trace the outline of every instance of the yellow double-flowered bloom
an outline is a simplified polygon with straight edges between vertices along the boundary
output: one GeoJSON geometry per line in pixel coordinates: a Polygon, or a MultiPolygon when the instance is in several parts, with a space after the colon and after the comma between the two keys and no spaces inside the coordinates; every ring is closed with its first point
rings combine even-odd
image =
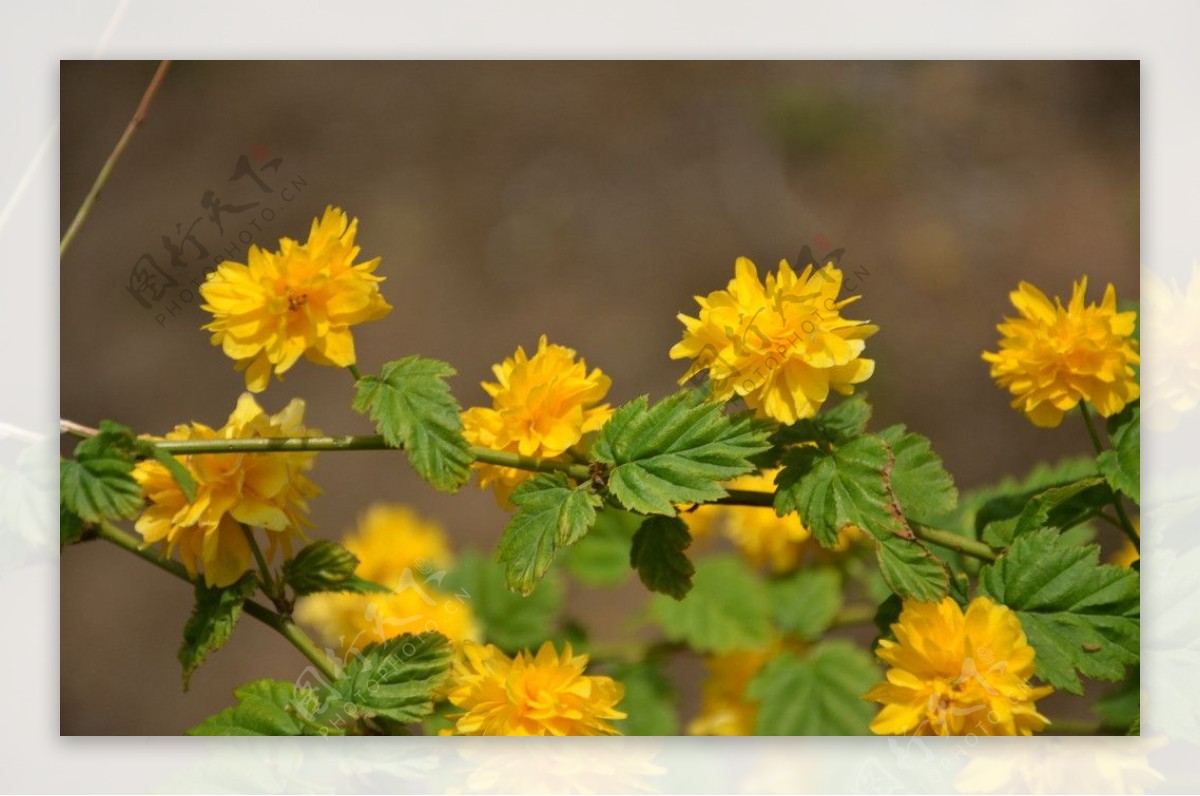
{"type": "MultiPolygon", "coordinates": [[[[288,552],[291,539],[308,524],[306,499],[320,492],[304,473],[314,465],[315,452],[278,453],[222,453],[179,457],[197,483],[196,499],[190,503],[164,465],[152,460],[140,461],[132,472],[150,503],[135,525],[147,544],[163,542],[168,556],[178,552],[183,564],[194,578],[203,563],[205,582],[212,587],[232,584],[254,565],[252,551],[240,524],[264,528],[270,543],[267,554],[269,560],[280,545],[288,552]]],[[[296,399],[278,414],[268,417],[250,394],[243,394],[225,426],[215,430],[201,423],[179,426],[165,436],[166,440],[209,440],[307,436],[313,432],[303,426],[304,402],[296,399]]]]}
{"type": "Polygon", "coordinates": [[[463,712],[457,716],[453,734],[464,735],[570,736],[621,734],[609,722],[626,718],[626,714],[616,708],[624,695],[624,687],[610,677],[585,675],[588,656],[573,654],[570,644],[566,644],[560,656],[551,642],[545,642],[536,654],[521,652],[511,659],[494,645],[465,644],[457,661],[447,690],[449,701],[463,712]]]}
{"type": "Polygon", "coordinates": [[[1030,735],[1047,727],[1048,719],[1036,711],[1036,701],[1049,695],[1054,689],[1029,685],[1035,670],[1035,651],[1028,643],[1016,613],[984,597],[974,598],[965,611],[949,596],[938,603],[905,601],[898,622],[891,626],[897,640],[880,639],[877,656],[891,666],[883,683],[876,684],[863,698],[883,704],[870,729],[879,735],[974,735],[979,736],[1030,735]]]}
{"type": "Polygon", "coordinates": [[[392,309],[379,292],[378,285],[384,278],[374,274],[381,258],[355,263],[361,249],[355,243],[357,219],[352,220],[340,208],[328,207],[321,218],[313,221],[307,242],[303,243],[287,238],[280,239],[280,250],[273,252],[250,246],[246,264],[223,262],[200,288],[204,309],[213,314],[213,321],[203,328],[213,331],[212,344],[219,345],[245,375],[247,389],[257,393],[265,389],[272,373],[282,376],[303,355],[317,364],[347,367],[357,362],[351,326],[384,318],[392,309]]]}
{"type": "Polygon", "coordinates": [[[1133,336],[1137,320],[1137,312],[1118,312],[1115,288],[1108,284],[1101,305],[1085,305],[1086,276],[1074,285],[1072,297],[1067,307],[1056,297],[1053,303],[1039,289],[1024,281],[1009,296],[1021,317],[1006,320],[997,327],[1002,335],[998,352],[983,352],[983,359],[991,364],[990,371],[997,384],[1013,393],[1012,405],[1039,427],[1058,427],[1066,412],[1086,400],[1104,417],[1113,416],[1139,397],[1140,391],[1134,366],[1139,364],[1138,343],[1133,336]]]}
{"type": "Polygon", "coordinates": [[[695,299],[701,308],[697,319],[680,313],[678,317],[685,327],[683,339],[670,350],[671,359],[695,359],[680,383],[707,369],[715,398],[724,401],[739,396],[758,416],[789,424],[815,415],[833,390],[848,396],[874,373],[874,360],[862,358],[866,339],[878,331],[878,326],[841,317],[841,310],[860,297],[839,298],[843,281],[843,272],[830,262],[818,270],[809,265],[799,276],[782,260],[777,273],[767,275],[765,283],[760,280],[754,264],[744,256],[736,261],[736,275],[726,288],[695,299]]]}
{"type": "MultiPolygon", "coordinates": [[[[514,356],[493,367],[497,382],[481,384],[494,401],[492,407],[474,407],[463,412],[464,435],[471,444],[532,457],[549,458],[560,456],[582,441],[585,434],[598,430],[612,414],[610,406],[602,402],[612,382],[599,368],[588,372],[586,363],[573,349],[549,343],[543,334],[535,354],[530,356],[519,346],[514,356]]],[[[500,504],[507,506],[509,497],[516,486],[534,475],[530,471],[477,463],[482,488],[492,485],[500,504]]]]}

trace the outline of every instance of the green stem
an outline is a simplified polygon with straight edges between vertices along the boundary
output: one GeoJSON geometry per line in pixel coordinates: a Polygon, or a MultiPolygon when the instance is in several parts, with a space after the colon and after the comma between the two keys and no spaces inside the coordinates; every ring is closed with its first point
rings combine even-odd
{"type": "MultiPolygon", "coordinates": [[[[952,531],[912,524],[913,533],[921,539],[960,553],[987,561],[995,561],[996,554],[984,543],[960,535],[952,531]]],[[[726,497],[714,502],[718,504],[760,507],[774,507],[774,493],[761,491],[730,489],[726,497]]]]}
{"type": "Polygon", "coordinates": [[[351,364],[346,367],[351,374],[356,382],[361,380],[362,376],[356,365],[357,364],[351,364]]]}
{"type": "Polygon", "coordinates": [[[120,158],[136,132],[144,122],[149,108],[162,83],[171,61],[163,60],[159,65],[131,119],[106,161],[60,242],[60,259],[64,256],[71,243],[82,226],[120,158]]]}
{"type": "MultiPolygon", "coordinates": [[[[245,613],[274,629],[286,639],[328,678],[333,679],[338,675],[333,663],[300,628],[290,620],[251,600],[244,602],[245,613]]],[[[102,522],[94,525],[96,536],[110,542],[184,581],[194,586],[196,582],[182,565],[173,559],[165,558],[149,548],[143,548],[135,537],[110,523],[102,522]]]]}
{"type": "Polygon", "coordinates": [[[911,526],[916,537],[922,540],[972,557],[991,562],[997,559],[995,552],[985,543],[963,536],[953,531],[925,526],[913,522],[911,526]]]}
{"type": "MultiPolygon", "coordinates": [[[[1114,489],[1112,502],[1120,523],[1121,528],[1140,555],[1140,537],[1125,509],[1120,494],[1114,489]]],[[[1092,416],[1086,402],[1080,400],[1079,407],[1087,429],[1097,455],[1102,454],[1105,450],[1102,444],[1092,416]]]]}
{"type": "Polygon", "coordinates": [[[244,523],[239,523],[250,547],[260,570],[263,590],[272,601],[276,603],[276,607],[280,608],[277,601],[280,595],[277,585],[266,560],[254,536],[252,529],[244,523]]]}
{"type": "MultiPolygon", "coordinates": [[[[155,446],[171,454],[188,455],[243,452],[252,453],[313,451],[328,452],[359,450],[395,450],[380,435],[363,436],[266,438],[156,441],[155,446]]],[[[578,480],[590,478],[589,466],[553,459],[544,459],[480,447],[471,447],[470,452],[477,462],[538,472],[563,472],[578,480]]]]}

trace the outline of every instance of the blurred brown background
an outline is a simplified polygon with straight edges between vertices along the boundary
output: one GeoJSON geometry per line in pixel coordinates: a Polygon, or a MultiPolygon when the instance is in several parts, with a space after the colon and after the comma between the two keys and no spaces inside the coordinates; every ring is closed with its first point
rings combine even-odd
{"type": "MultiPolygon", "coordinates": [[[[177,62],[155,104],[61,268],[61,416],[92,425],[107,417],[155,434],[192,419],[220,425],[243,389],[241,376],[198,328],[207,318],[182,291],[232,245],[244,230],[269,247],[281,236],[304,237],[311,218],[333,202],[359,217],[363,254],[383,256],[384,293],[397,309],[387,319],[355,330],[362,370],[411,352],[446,359],[460,370],[454,386],[464,406],[482,402],[490,365],[546,332],[613,376],[612,402],[671,391],[683,367],[666,356],[681,331],[674,314],[695,308],[690,296],[724,286],[737,255],[749,255],[764,272],[802,249],[844,248],[843,267],[860,273],[857,313],[883,327],[867,348],[878,364],[869,386],[878,425],[901,421],[931,438],[963,489],[1026,470],[1037,458],[1090,450],[1082,429],[1037,430],[1009,407],[980,360],[1020,278],[1062,296],[1082,272],[1091,276],[1093,301],[1111,280],[1122,298],[1136,299],[1139,252],[1139,67],[1137,62],[928,62],[480,63],[177,62]],[[180,283],[147,310],[127,291],[130,270],[145,253],[180,283]],[[210,255],[202,264],[185,244],[180,268],[171,267],[162,237],[178,242],[196,218],[192,232],[210,255]],[[200,200],[210,188],[225,205],[260,205],[212,224],[200,200]],[[230,181],[241,155],[270,194],[247,175],[230,181]]],[[[121,552],[98,543],[67,550],[61,569],[61,730],[63,734],[176,734],[231,702],[232,687],[257,677],[295,678],[304,662],[281,638],[249,620],[181,694],[175,652],[192,601],[188,588],[121,552]]],[[[401,457],[383,453],[322,455],[313,476],[326,492],[311,507],[319,535],[338,538],[371,500],[406,501],[445,523],[458,547],[492,548],[506,519],[489,494],[470,486],[454,497],[436,493],[411,474],[401,457]]],[[[64,228],[122,130],[156,66],[140,62],[62,63],[61,208],[64,228]]],[[[309,424],[332,433],[367,433],[371,426],[349,409],[350,377],[303,362],[259,399],[272,412],[296,395],[307,399],[309,424]]],[[[620,638],[645,591],[634,581],[618,595],[572,587],[571,611],[590,620],[602,640],[620,638]]]]}

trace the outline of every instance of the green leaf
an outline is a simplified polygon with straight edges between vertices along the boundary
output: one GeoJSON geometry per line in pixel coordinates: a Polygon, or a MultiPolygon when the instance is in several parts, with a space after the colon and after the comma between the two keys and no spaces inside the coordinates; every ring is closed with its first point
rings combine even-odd
{"type": "Polygon", "coordinates": [[[747,695],[758,702],[757,735],[780,736],[868,735],[870,722],[876,709],[861,696],[882,677],[870,655],[846,641],[837,640],[819,643],[804,657],[787,651],[768,661],[747,687],[747,695]]]}
{"type": "Polygon", "coordinates": [[[804,640],[814,640],[822,636],[832,623],[842,605],[842,581],[840,573],[831,567],[803,569],[786,579],[771,583],[771,594],[775,618],[781,630],[794,633],[804,640]]]}
{"type": "Polygon", "coordinates": [[[457,372],[443,361],[410,356],[384,365],[381,376],[365,376],[358,380],[353,405],[354,410],[369,415],[388,444],[406,450],[411,465],[421,477],[440,490],[454,492],[466,482],[473,457],[464,437],[459,405],[444,380],[457,372]]]}
{"type": "Polygon", "coordinates": [[[1060,486],[1051,487],[1029,497],[1016,516],[991,521],[983,530],[982,539],[989,544],[998,547],[1008,546],[1017,538],[1034,530],[1045,527],[1062,529],[1071,528],[1094,514],[1102,507],[1111,503],[1112,494],[1102,477],[1094,476],[1060,486]]]}
{"type": "Polygon", "coordinates": [[[938,601],[947,594],[950,582],[948,570],[943,562],[917,541],[894,535],[877,539],[876,552],[880,572],[891,590],[902,597],[927,602],[938,601]]]}
{"type": "Polygon", "coordinates": [[[932,450],[930,441],[921,435],[907,432],[904,425],[895,425],[884,430],[880,436],[892,449],[894,459],[888,478],[895,498],[905,518],[912,522],[934,524],[952,512],[957,504],[958,492],[950,475],[944,468],[942,461],[932,450]]]}
{"type": "Polygon", "coordinates": [[[443,589],[448,593],[455,594],[470,604],[473,614],[482,625],[486,640],[498,646],[510,654],[527,649],[536,650],[541,643],[553,635],[563,592],[560,580],[550,571],[534,592],[525,598],[507,589],[503,567],[485,557],[473,552],[462,555],[443,582],[443,589]]]}
{"type": "Polygon", "coordinates": [[[108,519],[131,519],[137,516],[142,506],[143,500],[141,487],[132,477],[132,459],[122,453],[103,449],[87,449],[81,452],[77,447],[76,460],[65,460],[60,463],[60,492],[62,501],[69,510],[87,522],[98,522],[108,519]]]}
{"type": "Polygon", "coordinates": [[[1040,463],[1035,466],[1021,479],[1006,477],[994,484],[967,491],[960,495],[959,506],[954,518],[946,524],[962,531],[980,532],[989,522],[1018,515],[1032,496],[1051,487],[1065,485],[1097,474],[1095,459],[1091,457],[1068,457],[1049,464],[1040,463]]]}
{"type": "Polygon", "coordinates": [[[435,695],[449,676],[453,652],[447,637],[435,632],[405,634],[368,646],[345,666],[340,676],[329,687],[328,699],[322,710],[322,717],[332,714],[346,717],[377,716],[402,724],[418,722],[433,711],[435,695]]]}
{"type": "Polygon", "coordinates": [[[625,736],[675,736],[679,734],[679,726],[674,689],[655,662],[646,661],[618,666],[612,673],[613,678],[624,685],[625,695],[617,708],[627,714],[629,718],[612,721],[613,725],[625,736]]]}
{"type": "Polygon", "coordinates": [[[182,666],[182,684],[184,692],[188,690],[193,672],[206,660],[209,655],[222,647],[228,641],[241,614],[245,602],[258,588],[255,573],[247,573],[237,582],[227,587],[219,588],[209,587],[201,580],[195,584],[195,603],[192,613],[183,630],[183,641],[177,656],[182,666]]]}
{"type": "Polygon", "coordinates": [[[839,531],[847,525],[855,524],[878,538],[890,535],[901,526],[890,510],[890,499],[883,475],[890,459],[888,446],[878,437],[867,434],[831,451],[813,447],[795,448],[785,456],[783,469],[776,478],[775,510],[780,517],[795,510],[823,546],[832,547],[837,543],[839,531]]]}
{"type": "Polygon", "coordinates": [[[1109,420],[1108,429],[1113,449],[1102,452],[1098,457],[1097,462],[1100,470],[1113,490],[1118,491],[1132,498],[1136,503],[1140,503],[1140,404],[1136,401],[1120,413],[1109,420]]]}
{"type": "Polygon", "coordinates": [[[594,522],[600,499],[585,486],[572,487],[562,472],[538,475],[520,484],[510,498],[517,509],[505,528],[499,544],[499,558],[506,566],[506,581],[510,589],[528,595],[547,571],[557,551],[575,542],[585,534],[594,522]]]}
{"type": "Polygon", "coordinates": [[[233,692],[239,703],[211,717],[185,733],[194,736],[287,736],[341,734],[335,730],[323,731],[299,717],[310,713],[315,704],[315,695],[311,689],[297,689],[292,683],[261,678],[238,688],[233,692]]]}
{"type": "Polygon", "coordinates": [[[771,637],[770,600],[765,585],[739,558],[726,555],[706,557],[697,563],[691,592],[685,600],[679,601],[664,595],[655,595],[650,602],[650,612],[670,641],[684,641],[697,651],[714,652],[759,648],[768,643],[771,637]]]}
{"type": "Polygon", "coordinates": [[[1037,675],[1057,688],[1076,694],[1084,693],[1079,676],[1112,681],[1123,679],[1126,667],[1137,663],[1139,656],[1140,622],[1139,573],[1112,565],[1100,565],[1098,546],[1074,547],[1053,530],[1043,528],[1018,537],[1004,555],[980,572],[980,592],[1016,611],[1029,640],[1036,651],[1037,675]]]}
{"type": "Polygon", "coordinates": [[[727,495],[723,482],[756,469],[749,458],[768,449],[769,428],[746,414],[727,416],[721,404],[704,400],[697,391],[683,390],[650,407],[645,395],[617,410],[601,430],[593,451],[596,458],[609,466],[608,489],[624,508],[643,513],[675,516],[675,502],[711,502],[727,495]]]}
{"type": "MultiPolygon", "coordinates": [[[[284,582],[299,596],[325,591],[342,591],[344,586],[354,575],[358,560],[351,552],[339,544],[328,540],[317,540],[305,546],[292,559],[285,561],[282,570],[284,582]]],[[[391,590],[378,586],[383,591],[391,590]]]]}
{"type": "Polygon", "coordinates": [[[177,457],[157,446],[149,440],[136,440],[136,451],[141,456],[155,460],[165,467],[190,503],[194,501],[196,497],[197,485],[189,470],[177,457]]]}
{"type": "Polygon", "coordinates": [[[814,417],[802,420],[781,429],[773,435],[772,442],[778,445],[789,445],[808,442],[814,442],[827,447],[841,445],[865,433],[867,425],[872,415],[872,407],[868,402],[865,393],[856,393],[831,408],[824,409],[814,417]]]}
{"type": "Polygon", "coordinates": [[[692,589],[693,564],[684,551],[691,545],[691,536],[686,524],[677,517],[654,516],[646,519],[633,537],[629,561],[631,566],[636,569],[643,584],[652,591],[668,595],[679,601],[692,589]]]}
{"type": "Polygon", "coordinates": [[[631,572],[629,559],[633,536],[645,517],[608,506],[599,511],[592,529],[580,540],[565,551],[563,563],[573,576],[588,586],[613,586],[624,582],[631,572]]]}
{"type": "Polygon", "coordinates": [[[60,503],[60,548],[64,548],[69,545],[81,541],[83,535],[84,527],[82,519],[68,508],[64,503],[60,503]]]}

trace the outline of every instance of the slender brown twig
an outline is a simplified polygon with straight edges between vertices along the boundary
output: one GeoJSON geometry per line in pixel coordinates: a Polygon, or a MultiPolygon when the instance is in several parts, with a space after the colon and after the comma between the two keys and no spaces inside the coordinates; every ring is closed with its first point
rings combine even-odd
{"type": "Polygon", "coordinates": [[[100,171],[60,242],[60,261],[84,222],[121,156],[135,133],[145,121],[150,106],[163,81],[166,72],[171,62],[167,60],[161,61],[134,114],[100,171]]]}

